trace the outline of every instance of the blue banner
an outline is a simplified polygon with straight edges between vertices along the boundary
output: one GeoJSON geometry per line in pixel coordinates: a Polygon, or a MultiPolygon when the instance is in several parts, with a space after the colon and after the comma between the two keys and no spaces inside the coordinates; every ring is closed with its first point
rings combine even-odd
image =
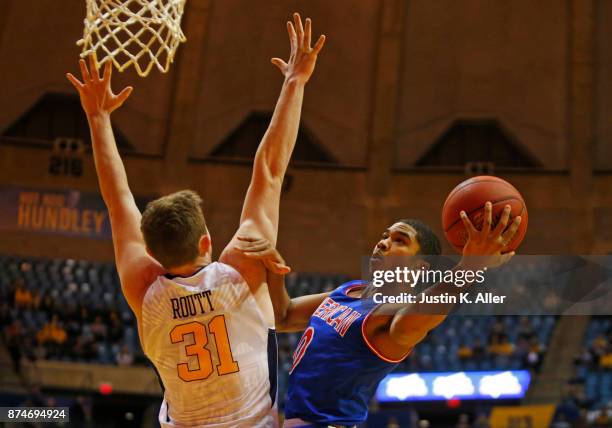
{"type": "Polygon", "coordinates": [[[34,189],[11,187],[0,187],[0,230],[7,230],[57,234],[90,238],[112,239],[109,216],[103,200],[99,193],[91,193],[71,190],[34,189]]]}

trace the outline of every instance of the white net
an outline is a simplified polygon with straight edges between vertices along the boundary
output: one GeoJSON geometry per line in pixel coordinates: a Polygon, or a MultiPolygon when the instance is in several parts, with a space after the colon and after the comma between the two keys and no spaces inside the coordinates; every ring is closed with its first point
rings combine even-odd
{"type": "Polygon", "coordinates": [[[184,10],[185,0],[87,0],[87,15],[84,21],[84,29],[83,38],[76,43],[82,47],[81,58],[94,53],[99,63],[110,57],[116,67],[120,72],[133,65],[140,76],[147,76],[154,65],[162,72],[167,72],[176,52],[178,45],[186,40],[181,28],[181,20],[184,10]]]}

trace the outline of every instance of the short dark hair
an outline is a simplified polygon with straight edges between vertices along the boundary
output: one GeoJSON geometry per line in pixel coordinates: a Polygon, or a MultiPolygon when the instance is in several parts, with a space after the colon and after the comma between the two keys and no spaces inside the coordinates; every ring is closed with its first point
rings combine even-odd
{"type": "Polygon", "coordinates": [[[167,269],[183,265],[193,261],[199,256],[199,242],[201,237],[208,233],[201,205],[203,200],[192,190],[183,190],[157,199],[148,203],[141,220],[141,229],[146,244],[153,257],[167,269]]]}
{"type": "Polygon", "coordinates": [[[417,238],[420,248],[420,253],[424,255],[432,255],[436,256],[441,254],[441,245],[439,240],[435,233],[431,229],[431,228],[421,221],[416,219],[402,219],[397,221],[406,224],[414,228],[417,233],[417,238]]]}

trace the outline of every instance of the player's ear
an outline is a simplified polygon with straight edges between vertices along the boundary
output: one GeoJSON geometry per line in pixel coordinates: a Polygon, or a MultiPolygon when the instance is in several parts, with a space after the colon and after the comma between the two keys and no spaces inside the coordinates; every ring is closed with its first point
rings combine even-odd
{"type": "Polygon", "coordinates": [[[210,236],[207,232],[206,234],[202,235],[199,241],[199,249],[200,255],[204,255],[212,251],[212,244],[210,236]]]}

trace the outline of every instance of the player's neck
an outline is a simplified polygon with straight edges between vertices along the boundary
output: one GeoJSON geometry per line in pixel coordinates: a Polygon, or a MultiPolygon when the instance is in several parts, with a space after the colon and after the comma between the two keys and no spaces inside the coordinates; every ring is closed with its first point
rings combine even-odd
{"type": "Polygon", "coordinates": [[[190,263],[184,265],[169,269],[167,271],[170,275],[175,276],[187,277],[192,275],[204,266],[210,264],[211,260],[209,254],[204,256],[200,256],[190,263]]]}

